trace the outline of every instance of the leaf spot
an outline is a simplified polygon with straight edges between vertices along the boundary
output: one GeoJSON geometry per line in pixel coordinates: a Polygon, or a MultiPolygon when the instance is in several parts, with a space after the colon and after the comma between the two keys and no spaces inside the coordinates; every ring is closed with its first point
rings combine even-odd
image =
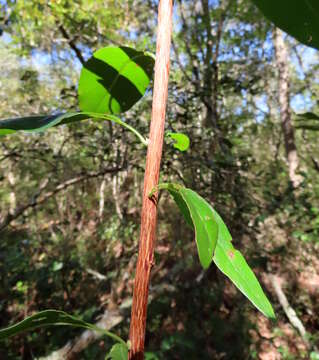
{"type": "Polygon", "coordinates": [[[229,250],[228,253],[229,258],[232,259],[234,258],[235,254],[233,250],[229,250]]]}

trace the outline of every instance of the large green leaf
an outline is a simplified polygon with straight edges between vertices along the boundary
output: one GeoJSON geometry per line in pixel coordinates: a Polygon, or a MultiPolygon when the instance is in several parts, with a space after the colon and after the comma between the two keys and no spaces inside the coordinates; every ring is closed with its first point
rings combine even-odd
{"type": "Polygon", "coordinates": [[[37,328],[42,327],[53,325],[64,325],[76,327],[86,328],[91,330],[100,332],[110,337],[114,340],[126,346],[126,342],[116,335],[106,330],[102,329],[75,317],[68,314],[62,311],[54,310],[44,310],[26,318],[20,322],[4,329],[0,329],[0,340],[19,334],[23,332],[33,330],[37,328]]]}
{"type": "Polygon", "coordinates": [[[204,269],[208,268],[213,259],[213,256],[217,241],[218,229],[217,223],[211,206],[200,196],[195,192],[187,188],[182,187],[176,184],[170,184],[160,184],[158,188],[164,188],[168,190],[173,197],[189,225],[191,225],[195,232],[195,237],[200,263],[204,269]]]}
{"type": "Polygon", "coordinates": [[[145,145],[147,145],[146,139],[135,129],[114,115],[106,114],[102,114],[91,112],[78,112],[76,113],[62,113],[54,115],[47,115],[31,116],[1,120],[0,121],[0,135],[6,135],[14,133],[18,131],[37,132],[46,130],[54,126],[85,120],[90,118],[96,121],[101,121],[106,120],[114,122],[126,128],[137,136],[140,141],[145,145]]]}
{"type": "Polygon", "coordinates": [[[253,0],[253,1],[269,20],[270,20],[277,26],[301,42],[309,46],[319,49],[319,0],[253,0]]]}
{"type": "Polygon", "coordinates": [[[225,224],[217,212],[213,209],[214,216],[217,220],[219,230],[217,244],[213,260],[216,265],[236,286],[264,315],[271,318],[275,318],[275,315],[272,306],[264,293],[256,277],[240,252],[234,248],[231,242],[232,238],[225,224]]]}
{"type": "Polygon", "coordinates": [[[85,111],[107,114],[117,114],[128,110],[139,100],[143,97],[149,84],[153,72],[154,62],[154,56],[146,52],[140,52],[128,47],[107,47],[98,50],[93,55],[85,64],[81,72],[78,91],[80,110],[85,111]]]}
{"type": "Polygon", "coordinates": [[[113,346],[111,350],[104,360],[106,360],[110,359],[111,360],[127,360],[128,358],[128,347],[122,343],[118,343],[114,345],[113,346]]]}

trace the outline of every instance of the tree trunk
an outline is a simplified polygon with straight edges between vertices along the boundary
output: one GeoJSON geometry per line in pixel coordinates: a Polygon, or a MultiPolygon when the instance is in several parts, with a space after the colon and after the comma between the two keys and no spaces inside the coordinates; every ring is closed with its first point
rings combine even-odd
{"type": "Polygon", "coordinates": [[[274,35],[274,39],[276,55],[276,65],[278,69],[278,88],[281,122],[284,139],[286,155],[289,169],[289,178],[294,188],[298,187],[301,181],[301,176],[296,173],[298,168],[299,162],[295,141],[294,130],[292,125],[290,105],[289,78],[288,51],[283,36],[283,32],[276,27],[274,35]]]}
{"type": "Polygon", "coordinates": [[[170,64],[170,54],[172,23],[172,14],[173,0],[162,0],[159,2],[158,15],[158,29],[156,53],[155,71],[152,112],[152,118],[150,128],[150,138],[148,148],[144,180],[143,203],[141,217],[141,228],[138,257],[135,278],[130,329],[130,335],[131,347],[129,355],[129,359],[139,360],[144,358],[144,346],[146,322],[148,295],[151,267],[154,265],[154,252],[157,214],[157,197],[151,200],[148,196],[150,192],[158,183],[163,143],[169,72],[170,64]]]}

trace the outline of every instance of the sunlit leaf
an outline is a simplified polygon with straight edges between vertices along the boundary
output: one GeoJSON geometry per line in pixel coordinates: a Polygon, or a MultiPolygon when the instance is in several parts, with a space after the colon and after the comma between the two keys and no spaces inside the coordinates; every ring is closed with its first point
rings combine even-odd
{"type": "Polygon", "coordinates": [[[114,360],[127,360],[128,358],[128,350],[127,346],[122,343],[118,343],[114,345],[113,346],[111,350],[108,355],[107,355],[105,360],[109,360],[107,359],[114,360]]]}
{"type": "Polygon", "coordinates": [[[264,293],[256,277],[240,252],[233,247],[232,242],[232,238],[225,224],[217,212],[214,210],[214,215],[217,220],[219,230],[217,244],[213,260],[216,265],[236,286],[256,307],[259,310],[266,316],[270,318],[275,318],[275,315],[272,306],[264,293]]]}
{"type": "Polygon", "coordinates": [[[319,0],[254,0],[253,1],[269,20],[270,20],[277,26],[304,44],[319,49],[319,0]]]}
{"type": "Polygon", "coordinates": [[[93,55],[85,64],[82,69],[79,84],[78,92],[80,109],[85,111],[107,114],[117,114],[128,110],[139,100],[143,97],[150,82],[152,76],[154,64],[154,56],[146,52],[140,52],[128,47],[108,47],[97,50],[93,55]]]}
{"type": "Polygon", "coordinates": [[[168,132],[166,135],[175,141],[174,142],[173,147],[181,151],[185,151],[189,148],[190,142],[189,137],[186,135],[182,133],[178,133],[168,132]]]}
{"type": "Polygon", "coordinates": [[[200,263],[204,269],[208,268],[212,261],[214,252],[216,245],[218,232],[218,228],[216,220],[214,216],[213,210],[209,204],[200,196],[195,192],[191,190],[175,184],[161,184],[160,187],[165,188],[170,192],[185,218],[187,222],[195,230],[195,237],[200,263]]]}
{"type": "Polygon", "coordinates": [[[217,212],[200,196],[195,192],[189,189],[173,183],[164,183],[159,185],[149,194],[150,198],[157,190],[164,189],[168,190],[173,197],[185,218],[187,223],[195,229],[196,239],[200,261],[203,267],[207,268],[213,260],[216,265],[236,286],[264,315],[271,318],[275,318],[274,312],[270,303],[262,289],[256,277],[240,252],[233,247],[232,242],[232,237],[227,227],[217,212]]]}

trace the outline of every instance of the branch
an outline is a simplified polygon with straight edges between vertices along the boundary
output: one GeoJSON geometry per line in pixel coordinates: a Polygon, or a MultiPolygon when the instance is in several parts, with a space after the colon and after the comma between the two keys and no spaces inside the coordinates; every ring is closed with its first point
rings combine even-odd
{"type": "Polygon", "coordinates": [[[86,270],[87,274],[88,273],[98,280],[102,281],[103,280],[107,280],[107,277],[104,275],[92,269],[88,268],[86,270]]]}
{"type": "Polygon", "coordinates": [[[57,26],[60,32],[67,41],[72,50],[74,51],[78,59],[81,62],[82,66],[85,62],[85,60],[83,57],[81,52],[76,45],[74,41],[67,32],[65,28],[61,24],[57,26]]]}
{"type": "Polygon", "coordinates": [[[311,157],[312,163],[313,161],[314,168],[318,173],[319,171],[319,162],[313,157],[311,157]]]}
{"type": "MultiPolygon", "coordinates": [[[[190,46],[189,47],[190,42],[185,36],[185,48],[191,62],[192,70],[195,80],[194,84],[198,84],[196,86],[197,92],[200,88],[200,81],[198,65],[200,61],[197,55],[198,54],[193,53],[190,46]]],[[[178,4],[179,4],[181,20],[182,20],[182,25],[183,31],[186,35],[189,31],[189,29],[184,13],[182,0],[179,0],[178,4]]]]}
{"type": "Polygon", "coordinates": [[[288,319],[293,326],[294,327],[298,330],[301,336],[304,340],[307,344],[308,342],[306,338],[306,331],[301,321],[298,317],[295,311],[290,305],[286,296],[283,291],[280,283],[280,279],[278,276],[274,275],[270,275],[269,278],[276,294],[278,298],[279,302],[283,309],[288,319]]]}
{"type": "Polygon", "coordinates": [[[60,192],[71,186],[83,181],[105,175],[107,173],[114,173],[120,171],[123,167],[118,167],[114,168],[104,169],[102,171],[96,172],[90,172],[86,174],[77,176],[77,177],[68,180],[58,185],[54,189],[43,194],[42,193],[44,189],[47,185],[48,180],[41,185],[39,190],[33,195],[29,201],[22,205],[18,207],[14,210],[1,217],[0,218],[0,232],[6,227],[14,220],[15,220],[23,214],[30,208],[33,208],[43,203],[48,199],[60,192]]]}

